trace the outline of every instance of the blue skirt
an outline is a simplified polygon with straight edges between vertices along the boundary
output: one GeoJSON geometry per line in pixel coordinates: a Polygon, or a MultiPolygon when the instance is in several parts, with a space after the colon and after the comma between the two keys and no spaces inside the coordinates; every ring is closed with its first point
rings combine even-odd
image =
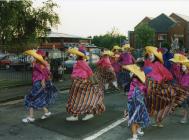
{"type": "Polygon", "coordinates": [[[128,123],[129,127],[132,123],[136,123],[138,124],[143,128],[147,127],[149,125],[150,121],[149,114],[148,114],[146,106],[144,101],[144,97],[141,92],[138,88],[135,88],[134,92],[131,99],[128,100],[128,108],[129,118],[128,123]]]}
{"type": "Polygon", "coordinates": [[[48,106],[50,104],[54,104],[55,102],[55,100],[58,94],[58,90],[57,89],[52,82],[53,81],[48,80],[47,82],[46,80],[46,87],[45,91],[46,89],[47,98],[48,106]]]}
{"type": "Polygon", "coordinates": [[[48,107],[50,104],[55,102],[55,98],[57,94],[57,89],[52,85],[51,81],[47,81],[46,84],[46,88],[44,89],[42,88],[41,81],[37,81],[35,82],[34,82],[33,86],[29,94],[25,96],[24,103],[26,108],[29,109],[29,108],[40,109],[44,107],[48,107]]]}

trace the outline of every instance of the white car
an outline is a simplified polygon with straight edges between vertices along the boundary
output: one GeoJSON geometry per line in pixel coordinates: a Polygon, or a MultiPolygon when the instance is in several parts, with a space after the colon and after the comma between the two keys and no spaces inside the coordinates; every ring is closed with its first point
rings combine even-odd
{"type": "MultiPolygon", "coordinates": [[[[64,62],[64,66],[68,69],[72,69],[73,65],[77,62],[76,61],[75,57],[71,57],[70,59],[64,62]]],[[[98,55],[94,54],[93,53],[91,59],[89,55],[89,60],[87,62],[90,64],[95,64],[99,61],[100,57],[98,55]]]]}

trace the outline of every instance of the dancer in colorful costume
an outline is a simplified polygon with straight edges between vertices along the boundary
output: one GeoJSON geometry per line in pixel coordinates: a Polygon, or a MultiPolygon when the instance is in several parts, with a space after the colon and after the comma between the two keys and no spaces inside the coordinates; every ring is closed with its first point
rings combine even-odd
{"type": "Polygon", "coordinates": [[[147,78],[146,82],[147,86],[147,97],[146,95],[147,106],[148,112],[155,117],[155,118],[156,123],[152,126],[164,127],[161,123],[164,118],[170,113],[175,110],[175,108],[179,105],[188,97],[187,92],[184,91],[179,85],[175,85],[173,81],[173,77],[172,75],[163,65],[162,53],[156,47],[150,46],[146,46],[148,47],[145,47],[147,54],[147,61],[146,59],[144,68],[147,67],[151,68],[152,70],[151,72],[147,74],[147,78]]]}
{"type": "MultiPolygon", "coordinates": [[[[54,84],[53,85],[52,79],[52,75],[50,67],[50,65],[46,60],[46,66],[42,65],[42,69],[45,77],[45,88],[47,96],[48,101],[49,99],[49,104],[54,104],[55,102],[55,100],[57,96],[58,91],[54,84]]],[[[46,58],[46,55],[44,51],[40,50],[37,50],[36,53],[41,55],[45,61],[46,58]]],[[[43,119],[44,119],[50,116],[51,114],[51,112],[48,112],[46,109],[46,113],[43,115],[43,119]]]]}
{"type": "Polygon", "coordinates": [[[164,67],[163,62],[162,54],[156,47],[150,46],[146,46],[148,47],[145,47],[147,54],[147,59],[146,59],[144,64],[144,68],[148,67],[152,69],[153,70],[146,75],[147,79],[146,81],[147,85],[147,108],[150,115],[154,115],[156,123],[155,122],[154,126],[163,127],[163,126],[161,123],[164,117],[169,113],[172,108],[172,105],[174,101],[175,93],[171,85],[171,80],[173,80],[173,77],[171,73],[164,67]]]}
{"type": "Polygon", "coordinates": [[[113,55],[113,53],[112,52],[108,50],[109,51],[104,51],[102,54],[102,55],[101,59],[97,62],[97,67],[95,73],[96,76],[98,81],[102,81],[105,88],[106,89],[108,89],[110,83],[112,83],[115,88],[118,89],[119,89],[118,87],[116,75],[110,61],[109,57],[113,55]]]}
{"type": "Polygon", "coordinates": [[[42,55],[39,54],[35,51],[37,50],[27,50],[29,51],[25,51],[24,54],[29,55],[30,55],[36,59],[36,61],[33,65],[33,69],[32,78],[33,85],[31,90],[29,94],[26,96],[25,97],[24,102],[25,106],[29,111],[29,116],[21,120],[25,123],[33,122],[35,121],[34,116],[34,109],[42,109],[44,110],[44,114],[41,118],[41,119],[45,119],[51,115],[51,112],[49,112],[48,107],[51,103],[54,103],[55,99],[55,95],[57,91],[52,90],[54,91],[48,89],[46,82],[47,82],[47,77],[48,77],[45,71],[48,66],[47,65],[48,63],[43,59],[42,55]]]}
{"type": "Polygon", "coordinates": [[[128,114],[129,116],[128,125],[132,127],[131,128],[133,136],[130,140],[136,140],[138,139],[138,135],[144,135],[144,133],[142,130],[142,128],[144,128],[148,126],[150,122],[149,115],[147,111],[144,99],[145,99],[144,96],[146,87],[145,86],[145,75],[143,71],[135,64],[131,65],[127,65],[123,66],[122,67],[130,72],[131,80],[130,89],[128,95],[128,114]]]}
{"type": "Polygon", "coordinates": [[[68,51],[69,53],[77,55],[77,61],[75,65],[74,63],[73,70],[71,76],[73,80],[69,94],[69,98],[67,104],[67,112],[72,115],[71,116],[66,118],[67,121],[76,121],[80,118],[77,117],[80,115],[85,115],[85,117],[81,119],[83,120],[87,120],[93,118],[95,114],[100,114],[105,111],[105,107],[103,103],[103,100],[104,96],[102,84],[98,83],[99,84],[95,84],[90,81],[90,77],[94,76],[92,70],[89,66],[85,60],[88,57],[83,53],[81,52],[76,49],[69,49],[68,51]]]}
{"type": "Polygon", "coordinates": [[[121,76],[119,76],[121,71],[121,65],[119,61],[121,53],[121,49],[122,50],[119,46],[114,46],[112,50],[113,54],[110,59],[112,66],[116,75],[117,80],[119,87],[122,87],[121,81],[120,77],[121,79],[121,76]]]}
{"type": "Polygon", "coordinates": [[[176,79],[176,84],[179,84],[176,86],[180,86],[182,90],[179,90],[177,94],[183,94],[183,96],[181,96],[180,100],[181,100],[180,102],[184,100],[184,102],[180,105],[182,106],[184,110],[183,110],[184,112],[183,117],[180,122],[183,123],[187,123],[188,115],[189,99],[189,97],[185,98],[187,97],[185,96],[189,94],[189,61],[186,56],[185,56],[181,54],[174,54],[174,58],[173,58],[169,60],[175,63],[173,64],[175,69],[174,69],[173,73],[176,79]]]}
{"type": "MultiPolygon", "coordinates": [[[[120,57],[119,61],[121,65],[127,65],[134,64],[136,62],[135,59],[131,53],[131,51],[133,48],[129,46],[131,45],[127,44],[122,47],[123,52],[120,56],[120,57]]],[[[122,87],[124,87],[124,91],[126,92],[129,91],[130,79],[129,73],[128,71],[123,69],[121,73],[120,74],[118,79],[121,79],[122,87]]]]}

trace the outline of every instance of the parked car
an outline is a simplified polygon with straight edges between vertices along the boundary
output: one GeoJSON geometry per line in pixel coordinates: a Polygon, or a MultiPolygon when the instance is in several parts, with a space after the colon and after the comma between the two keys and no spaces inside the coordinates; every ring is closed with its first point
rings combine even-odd
{"type": "MultiPolygon", "coordinates": [[[[76,61],[75,57],[71,57],[66,61],[64,63],[64,67],[65,67],[67,72],[71,72],[73,68],[73,66],[76,62],[76,61]]],[[[90,64],[95,64],[99,61],[100,57],[98,55],[94,54],[93,53],[91,59],[89,56],[89,60],[87,62],[90,64]]]]}
{"type": "Polygon", "coordinates": [[[13,64],[11,63],[17,59],[17,56],[13,54],[8,54],[10,55],[6,55],[0,59],[0,67],[2,68],[9,69],[11,64],[13,64]]]}
{"type": "Polygon", "coordinates": [[[4,56],[8,55],[7,54],[0,52],[0,58],[1,60],[4,56]]]}
{"type": "Polygon", "coordinates": [[[31,60],[30,56],[22,55],[23,54],[19,55],[13,54],[9,54],[7,55],[6,55],[0,59],[0,68],[9,69],[11,68],[17,71],[20,70],[31,70],[32,68],[32,63],[31,65],[32,60],[31,60]]]}
{"type": "Polygon", "coordinates": [[[30,56],[24,55],[18,55],[17,59],[16,59],[13,61],[12,62],[10,65],[10,67],[17,71],[22,70],[32,70],[32,60],[30,56]]]}
{"type": "Polygon", "coordinates": [[[101,52],[101,49],[97,48],[94,49],[93,48],[90,52],[93,54],[97,54],[96,55],[100,56],[101,52]]]}

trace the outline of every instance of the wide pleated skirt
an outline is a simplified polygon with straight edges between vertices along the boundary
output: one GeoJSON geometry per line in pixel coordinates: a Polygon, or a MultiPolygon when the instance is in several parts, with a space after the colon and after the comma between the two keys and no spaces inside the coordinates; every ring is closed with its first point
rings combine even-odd
{"type": "Polygon", "coordinates": [[[106,84],[104,83],[109,83],[115,81],[117,81],[116,75],[114,71],[112,70],[114,69],[100,67],[98,66],[95,71],[96,72],[94,72],[96,77],[98,81],[101,81],[99,82],[106,84]]]}
{"type": "Polygon", "coordinates": [[[145,127],[149,126],[150,120],[149,116],[144,100],[144,96],[138,88],[135,88],[135,89],[132,95],[131,99],[128,100],[128,105],[127,103],[128,109],[128,116],[129,114],[128,126],[130,126],[134,123],[135,123],[139,124],[142,128],[146,128],[145,127]]]}
{"type": "Polygon", "coordinates": [[[47,95],[47,101],[48,105],[53,104],[54,104],[58,95],[58,91],[56,87],[52,82],[53,81],[50,80],[46,81],[46,86],[45,91],[47,95]]]}
{"type": "Polygon", "coordinates": [[[73,81],[69,94],[69,98],[67,104],[67,112],[72,115],[77,116],[75,115],[92,114],[100,114],[105,111],[105,107],[103,102],[104,96],[103,89],[97,84],[92,84],[92,82],[80,79],[77,79],[73,81]]]}
{"type": "Polygon", "coordinates": [[[161,113],[159,114],[157,119],[160,120],[164,119],[170,112],[174,111],[176,107],[184,102],[184,101],[188,96],[188,92],[184,91],[180,86],[176,85],[172,85],[171,83],[167,83],[159,84],[158,82],[154,81],[149,78],[147,78],[146,82],[147,86],[146,103],[147,109],[150,115],[158,114],[161,110],[161,113]]]}
{"type": "Polygon", "coordinates": [[[36,109],[40,109],[44,107],[48,107],[51,104],[55,102],[55,99],[57,95],[57,90],[53,84],[49,81],[46,82],[46,88],[42,88],[41,81],[35,81],[33,85],[31,90],[28,95],[25,96],[24,100],[24,104],[27,109],[32,108],[36,109]]]}

